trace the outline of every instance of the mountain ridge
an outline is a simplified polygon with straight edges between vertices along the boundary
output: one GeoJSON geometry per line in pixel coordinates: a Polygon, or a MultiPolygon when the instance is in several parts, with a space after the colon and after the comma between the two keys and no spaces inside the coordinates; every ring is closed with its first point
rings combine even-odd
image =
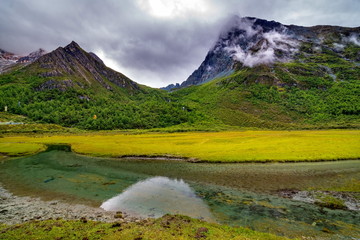
{"type": "Polygon", "coordinates": [[[70,76],[77,76],[75,77],[82,80],[72,84],[73,79],[68,79],[62,84],[63,88],[76,87],[84,88],[89,87],[93,84],[111,91],[115,89],[110,85],[114,84],[118,87],[125,88],[130,91],[135,91],[139,90],[138,84],[134,82],[124,75],[106,67],[102,60],[93,53],[87,53],[75,42],[73,41],[65,47],[60,47],[38,59],[33,63],[38,65],[40,69],[45,70],[40,75],[46,78],[51,78],[49,81],[44,83],[47,88],[55,87],[58,85],[53,83],[54,77],[56,78],[70,76]],[[47,71],[48,68],[51,71],[47,71]]]}
{"type": "MultiPolygon", "coordinates": [[[[235,15],[233,18],[221,32],[217,41],[207,54],[204,60],[200,65],[185,81],[180,84],[180,88],[204,83],[216,78],[232,74],[237,69],[243,67],[252,67],[259,64],[272,64],[278,62],[288,62],[296,59],[296,52],[303,43],[311,43],[320,47],[323,45],[321,41],[326,38],[335,38],[339,47],[350,42],[360,44],[357,38],[359,37],[360,27],[353,28],[327,25],[322,25],[307,27],[292,25],[284,25],[278,22],[250,17],[241,18],[235,15]]],[[[174,86],[170,85],[162,89],[171,90],[174,86]]],[[[360,59],[360,55],[356,58],[360,59]]]]}

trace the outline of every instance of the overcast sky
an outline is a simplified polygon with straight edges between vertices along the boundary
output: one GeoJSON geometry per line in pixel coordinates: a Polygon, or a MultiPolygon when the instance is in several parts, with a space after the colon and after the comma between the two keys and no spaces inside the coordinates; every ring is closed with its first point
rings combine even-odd
{"type": "Polygon", "coordinates": [[[0,0],[0,48],[12,52],[20,54],[27,54],[39,48],[51,51],[60,46],[64,46],[74,40],[85,50],[95,52],[110,67],[123,73],[135,81],[153,87],[161,87],[173,83],[184,81],[201,63],[204,59],[208,50],[212,47],[226,21],[235,14],[242,16],[251,16],[280,22],[284,24],[293,24],[307,26],[324,24],[354,27],[360,25],[360,0],[339,0],[335,1],[325,0],[30,0],[0,0]]]}

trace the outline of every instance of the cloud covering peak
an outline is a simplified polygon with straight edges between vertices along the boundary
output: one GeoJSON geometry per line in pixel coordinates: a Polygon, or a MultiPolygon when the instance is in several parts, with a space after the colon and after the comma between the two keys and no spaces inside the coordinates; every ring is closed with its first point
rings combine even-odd
{"type": "Polygon", "coordinates": [[[222,48],[229,52],[234,59],[240,62],[245,66],[252,67],[261,64],[269,64],[278,61],[286,61],[290,59],[291,55],[297,51],[298,43],[296,39],[287,33],[287,28],[279,23],[273,22],[274,28],[268,31],[258,24],[255,24],[256,19],[244,18],[238,18],[225,37],[223,32],[214,50],[215,51],[221,50],[222,48]]]}

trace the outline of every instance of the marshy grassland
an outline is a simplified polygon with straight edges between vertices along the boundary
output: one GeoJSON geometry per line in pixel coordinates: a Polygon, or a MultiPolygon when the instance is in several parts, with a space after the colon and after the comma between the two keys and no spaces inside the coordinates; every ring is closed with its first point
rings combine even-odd
{"type": "Polygon", "coordinates": [[[0,157],[30,155],[45,150],[47,144],[69,144],[74,152],[81,154],[100,157],[125,157],[129,156],[142,157],[175,157],[187,159],[193,161],[222,162],[267,162],[340,160],[360,158],[360,130],[318,130],[296,131],[252,131],[195,132],[173,133],[112,132],[93,132],[58,134],[54,133],[50,134],[14,135],[5,135],[0,138],[0,157]]]}
{"type": "MultiPolygon", "coordinates": [[[[360,130],[323,130],[289,131],[257,130],[210,132],[183,132],[179,133],[151,132],[136,130],[126,132],[116,131],[104,131],[92,132],[71,130],[67,132],[40,132],[8,133],[0,135],[0,159],[6,160],[15,157],[35,154],[46,150],[48,145],[70,145],[73,152],[80,154],[99,157],[110,157],[114,159],[122,157],[172,157],[195,161],[218,162],[261,162],[316,161],[354,159],[360,159],[360,130]]],[[[110,223],[90,221],[84,218],[77,220],[48,220],[42,221],[34,220],[15,225],[0,224],[0,239],[250,239],[288,239],[283,237],[257,231],[242,227],[234,227],[206,222],[188,217],[175,215],[166,215],[158,219],[150,219],[133,222],[116,222],[110,223]]],[[[355,178],[338,189],[328,189],[325,185],[323,190],[358,192],[359,183],[355,178]]],[[[329,202],[333,205],[333,199],[324,199],[329,202]]],[[[356,233],[356,228],[352,231],[356,233]]],[[[213,166],[217,165],[207,164],[213,166]]]]}

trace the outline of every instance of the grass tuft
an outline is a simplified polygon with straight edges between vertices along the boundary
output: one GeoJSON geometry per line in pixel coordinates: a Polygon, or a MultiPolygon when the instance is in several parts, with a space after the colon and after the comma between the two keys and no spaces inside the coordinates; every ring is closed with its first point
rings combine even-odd
{"type": "Polygon", "coordinates": [[[223,225],[207,223],[202,221],[183,216],[175,215],[166,215],[159,219],[144,220],[138,223],[105,223],[81,220],[77,221],[54,220],[40,221],[34,221],[12,226],[0,225],[1,239],[11,239],[15,240],[34,239],[105,239],[109,240],[116,239],[174,239],[214,239],[219,240],[226,239],[246,239],[250,240],[257,239],[287,239],[287,238],[265,233],[257,232],[246,228],[238,227],[230,227],[223,225]]]}

